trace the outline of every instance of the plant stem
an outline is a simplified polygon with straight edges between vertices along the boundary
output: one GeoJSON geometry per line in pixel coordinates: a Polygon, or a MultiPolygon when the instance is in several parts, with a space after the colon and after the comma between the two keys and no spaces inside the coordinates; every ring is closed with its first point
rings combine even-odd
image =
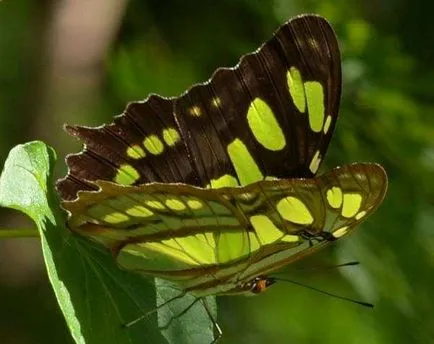
{"type": "Polygon", "coordinates": [[[36,228],[17,228],[13,229],[0,229],[0,239],[17,238],[22,238],[29,237],[34,238],[39,237],[39,233],[36,228]]]}

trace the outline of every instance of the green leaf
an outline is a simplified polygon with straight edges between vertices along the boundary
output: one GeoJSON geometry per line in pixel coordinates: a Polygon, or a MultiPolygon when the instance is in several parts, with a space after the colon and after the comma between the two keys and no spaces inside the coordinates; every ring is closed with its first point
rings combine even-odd
{"type": "MultiPolygon", "coordinates": [[[[150,279],[146,279],[137,274],[127,272],[118,268],[110,254],[100,246],[74,234],[65,227],[65,213],[60,209],[57,196],[52,185],[51,169],[55,160],[55,152],[41,142],[31,142],[17,147],[11,150],[0,179],[0,206],[21,210],[34,220],[40,232],[44,257],[49,277],[58,301],[72,335],[76,343],[167,343],[159,331],[156,316],[151,316],[133,326],[127,328],[122,325],[155,308],[156,302],[155,287],[150,279]]],[[[195,307],[180,317],[175,318],[165,332],[165,336],[169,343],[207,343],[212,341],[211,324],[203,308],[195,307]],[[183,331],[175,330],[182,324],[183,331]],[[208,320],[198,322],[198,318],[208,320]]],[[[190,303],[190,298],[184,298],[169,307],[163,307],[158,313],[158,319],[171,319],[172,314],[180,314],[190,303]]],[[[158,302],[166,301],[168,296],[163,287],[158,293],[158,302]]]]}

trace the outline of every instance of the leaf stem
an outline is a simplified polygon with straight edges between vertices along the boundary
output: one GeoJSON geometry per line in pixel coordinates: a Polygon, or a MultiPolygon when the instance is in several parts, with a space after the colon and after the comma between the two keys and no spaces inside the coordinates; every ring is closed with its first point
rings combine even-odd
{"type": "Polygon", "coordinates": [[[28,237],[35,238],[40,236],[38,230],[35,228],[25,228],[5,229],[1,229],[0,227],[0,239],[17,238],[23,238],[28,237]]]}

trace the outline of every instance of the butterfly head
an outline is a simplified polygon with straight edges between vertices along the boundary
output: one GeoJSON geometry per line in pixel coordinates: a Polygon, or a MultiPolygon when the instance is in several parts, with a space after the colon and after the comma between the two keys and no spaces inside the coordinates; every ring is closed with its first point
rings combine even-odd
{"type": "Polygon", "coordinates": [[[246,283],[245,282],[244,288],[254,294],[258,294],[263,292],[265,291],[272,285],[277,281],[275,280],[277,279],[264,276],[258,276],[246,283]]]}

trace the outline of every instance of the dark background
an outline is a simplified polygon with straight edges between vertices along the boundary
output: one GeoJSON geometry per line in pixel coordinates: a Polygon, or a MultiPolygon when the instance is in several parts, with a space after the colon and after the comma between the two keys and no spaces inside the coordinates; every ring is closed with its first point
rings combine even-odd
{"type": "MultiPolygon", "coordinates": [[[[55,148],[60,159],[56,171],[59,177],[65,173],[64,154],[79,150],[79,145],[61,130],[64,122],[94,126],[109,121],[113,115],[121,113],[127,102],[145,98],[150,92],[168,96],[178,95],[191,84],[206,80],[218,66],[234,66],[240,56],[255,49],[281,24],[289,18],[300,13],[313,12],[325,16],[336,29],[341,46],[343,62],[343,95],[339,121],[323,169],[358,161],[374,161],[385,165],[391,183],[384,204],[358,231],[331,247],[288,268],[288,276],[309,285],[342,295],[371,302],[377,307],[373,310],[311,292],[307,289],[288,284],[280,284],[258,297],[219,297],[219,320],[224,331],[223,343],[434,343],[434,76],[434,53],[433,2],[428,0],[306,1],[265,0],[175,1],[150,0],[146,1],[102,0],[36,1],[4,0],[0,2],[0,161],[4,161],[9,150],[16,144],[37,139],[43,140],[55,148]],[[327,270],[313,270],[308,268],[354,261],[361,261],[361,266],[327,270]]],[[[72,343],[48,281],[38,240],[31,239],[5,239],[0,241],[0,343],[72,343]]],[[[18,214],[1,211],[1,226],[5,228],[28,228],[32,223],[18,214]]]]}

